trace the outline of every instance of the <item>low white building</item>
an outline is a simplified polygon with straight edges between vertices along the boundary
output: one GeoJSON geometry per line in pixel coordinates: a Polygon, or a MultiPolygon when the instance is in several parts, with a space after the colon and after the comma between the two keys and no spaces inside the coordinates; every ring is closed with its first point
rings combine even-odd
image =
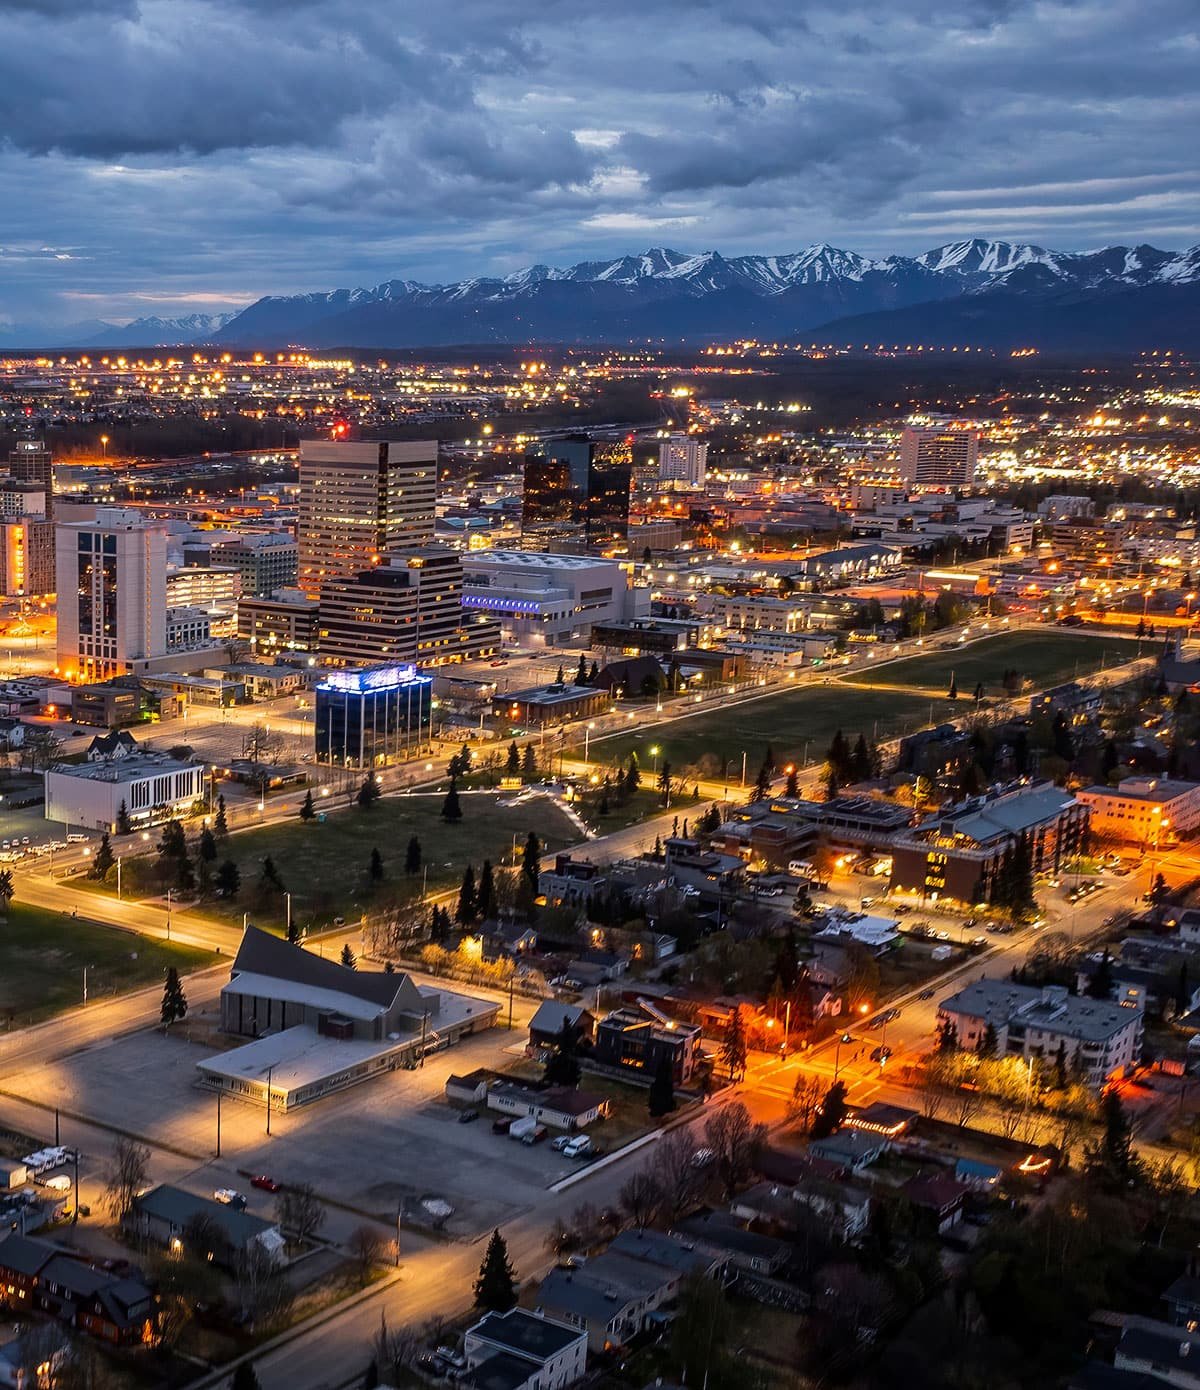
{"type": "Polygon", "coordinates": [[[185,814],[209,792],[209,769],[206,764],[185,762],[149,753],[135,753],[113,761],[56,765],[45,772],[45,819],[105,831],[115,832],[122,805],[134,825],[154,823],[185,814]]]}
{"type": "Polygon", "coordinates": [[[1192,834],[1200,824],[1200,783],[1162,778],[1136,777],[1123,780],[1115,787],[1095,785],[1077,793],[1077,800],[1090,809],[1090,829],[1098,837],[1155,847],[1192,834]]]}
{"type": "Polygon", "coordinates": [[[1072,995],[1062,986],[1035,987],[1016,984],[1006,980],[985,978],[973,983],[938,1004],[938,1023],[952,1023],[960,1046],[973,1051],[991,1026],[995,1034],[997,1055],[1054,1060],[1062,1048],[1068,1066],[1078,1065],[1090,1086],[1098,1088],[1122,1074],[1140,1057],[1143,1029],[1142,1009],[1072,995]]]}
{"type": "Polygon", "coordinates": [[[516,1386],[518,1390],[562,1390],[583,1378],[586,1369],[587,1331],[519,1308],[514,1308],[504,1313],[490,1312],[465,1332],[464,1351],[474,1385],[516,1386]],[[494,1381],[488,1375],[489,1368],[505,1373],[494,1381]],[[522,1380],[519,1373],[527,1368],[529,1376],[522,1380]]]}
{"type": "Polygon", "coordinates": [[[650,615],[649,589],[631,588],[626,573],[618,562],[596,557],[524,551],[494,550],[463,555],[462,607],[498,620],[506,640],[554,647],[588,635],[593,623],[626,621],[650,615]]]}

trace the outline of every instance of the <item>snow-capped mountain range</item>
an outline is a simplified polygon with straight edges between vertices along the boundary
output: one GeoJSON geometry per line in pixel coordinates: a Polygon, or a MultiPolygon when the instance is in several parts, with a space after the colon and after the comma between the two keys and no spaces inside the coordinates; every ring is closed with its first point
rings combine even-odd
{"type": "Polygon", "coordinates": [[[786,255],[725,257],[712,251],[695,254],[660,248],[604,261],[585,261],[565,268],[535,264],[508,275],[432,285],[399,278],[376,286],[262,298],[236,314],[139,321],[91,335],[77,346],[146,346],[206,342],[251,347],[283,346],[385,348],[445,346],[466,343],[692,341],[752,336],[786,340],[970,342],[997,347],[1020,343],[1056,349],[1200,347],[1200,246],[1174,253],[1146,245],[1109,247],[1091,252],[1062,252],[1026,244],[975,238],[946,244],[914,257],[870,258],[821,243],[786,255]]]}

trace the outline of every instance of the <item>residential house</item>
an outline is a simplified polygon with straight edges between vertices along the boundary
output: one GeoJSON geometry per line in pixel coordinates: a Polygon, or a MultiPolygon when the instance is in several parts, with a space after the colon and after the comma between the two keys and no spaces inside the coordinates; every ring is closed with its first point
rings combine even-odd
{"type": "Polygon", "coordinates": [[[486,1097],[488,1108],[501,1114],[517,1117],[531,1116],[546,1126],[568,1132],[584,1129],[608,1113],[610,1101],[604,1096],[568,1087],[549,1088],[540,1091],[514,1084],[501,1083],[490,1087],[486,1097]]]}
{"type": "Polygon", "coordinates": [[[285,1242],[277,1224],[250,1213],[164,1183],[139,1197],[135,1201],[131,1224],[140,1237],[175,1251],[182,1251],[192,1232],[202,1227],[213,1248],[198,1253],[227,1268],[231,1268],[257,1248],[274,1262],[282,1262],[285,1242]]]}
{"type": "Polygon", "coordinates": [[[886,1135],[872,1132],[862,1129],[844,1128],[836,1133],[810,1142],[808,1150],[810,1158],[819,1159],[849,1173],[861,1173],[891,1148],[891,1141],[886,1135]]]}
{"type": "Polygon", "coordinates": [[[698,1214],[680,1222],[670,1231],[673,1237],[707,1252],[726,1256],[732,1268],[761,1276],[773,1276],[783,1265],[789,1256],[789,1246],[787,1242],[750,1231],[732,1213],[712,1212],[698,1214]]]}
{"type": "Polygon", "coordinates": [[[929,1223],[938,1234],[943,1234],[963,1219],[965,1198],[970,1190],[967,1185],[946,1174],[917,1174],[900,1188],[903,1195],[918,1213],[918,1217],[929,1223]]]}
{"type": "Polygon", "coordinates": [[[517,1307],[504,1313],[490,1312],[466,1331],[463,1347],[469,1370],[481,1390],[499,1390],[499,1373],[506,1379],[502,1390],[561,1390],[583,1378],[586,1365],[587,1337],[574,1326],[517,1307]],[[529,1367],[529,1374],[524,1380],[513,1382],[521,1367],[529,1367]],[[490,1371],[482,1369],[495,1358],[505,1358],[490,1371]]]}
{"type": "Polygon", "coordinates": [[[1115,1349],[1113,1363],[1116,1369],[1156,1376],[1169,1385],[1179,1387],[1183,1390],[1200,1390],[1200,1334],[1175,1325],[1137,1316],[1128,1320],[1115,1349]]]}
{"type": "Polygon", "coordinates": [[[596,1023],[594,1014],[581,1005],[573,1004],[547,998],[540,1003],[529,1023],[529,1052],[535,1052],[541,1048],[554,1046],[561,1035],[564,1024],[568,1024],[575,1034],[577,1040],[591,1041],[594,1036],[596,1023]]]}
{"type": "Polygon", "coordinates": [[[648,1084],[654,1077],[663,1057],[669,1058],[675,1085],[686,1085],[690,1080],[700,1059],[701,1027],[670,1018],[647,1000],[640,998],[636,1006],[626,1006],[612,1012],[599,1022],[592,1057],[597,1064],[616,1069],[648,1084]]]}
{"type": "Polygon", "coordinates": [[[37,1327],[32,1327],[0,1345],[0,1390],[38,1390],[55,1382],[57,1372],[69,1357],[70,1343],[62,1332],[47,1332],[37,1327]]]}
{"type": "Polygon", "coordinates": [[[1191,1331],[1200,1331],[1200,1277],[1194,1274],[1182,1274],[1163,1292],[1162,1299],[1167,1308],[1169,1319],[1174,1325],[1184,1327],[1191,1331]]]}
{"type": "Polygon", "coordinates": [[[463,1075],[451,1074],[447,1079],[444,1089],[448,1100],[468,1105],[481,1103],[486,1100],[487,1092],[492,1083],[498,1079],[497,1074],[489,1069],[481,1068],[463,1075]]]}
{"type": "Polygon", "coordinates": [[[135,1277],[100,1268],[48,1241],[12,1234],[0,1243],[0,1302],[19,1313],[44,1312],[63,1323],[115,1345],[139,1344],[153,1340],[156,1314],[154,1293],[135,1277]]]}
{"type": "Polygon", "coordinates": [[[112,730],[107,734],[94,736],[86,751],[86,761],[91,762],[105,762],[119,759],[139,751],[139,744],[127,730],[112,730]]]}

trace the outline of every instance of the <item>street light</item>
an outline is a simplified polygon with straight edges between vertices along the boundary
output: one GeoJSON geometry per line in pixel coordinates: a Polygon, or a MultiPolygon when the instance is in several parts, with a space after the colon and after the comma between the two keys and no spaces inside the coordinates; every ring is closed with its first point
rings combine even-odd
{"type": "Polygon", "coordinates": [[[852,1041],[851,1037],[848,1033],[844,1033],[837,1038],[835,1050],[835,1067],[833,1080],[836,1084],[840,1069],[840,1050],[843,1045],[849,1045],[852,1041]]]}
{"type": "Polygon", "coordinates": [[[653,771],[655,775],[657,775],[658,759],[660,752],[659,746],[655,745],[650,748],[650,752],[653,758],[653,771]]]}
{"type": "Polygon", "coordinates": [[[590,721],[585,727],[585,772],[588,765],[589,759],[589,750],[590,734],[591,730],[595,728],[595,721],[590,721]]]}

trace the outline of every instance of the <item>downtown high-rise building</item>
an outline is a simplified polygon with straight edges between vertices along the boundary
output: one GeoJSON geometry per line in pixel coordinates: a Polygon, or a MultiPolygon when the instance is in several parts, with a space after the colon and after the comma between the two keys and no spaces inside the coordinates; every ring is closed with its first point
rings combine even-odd
{"type": "Polygon", "coordinates": [[[53,461],[51,452],[40,439],[20,439],[10,452],[8,467],[9,475],[14,482],[35,485],[44,495],[44,500],[38,509],[47,520],[52,520],[54,515],[53,480],[53,461]]]}
{"type": "Polygon", "coordinates": [[[902,432],[900,443],[900,477],[905,484],[913,486],[944,487],[963,487],[973,485],[978,457],[979,432],[974,430],[906,427],[902,432]]]}
{"type": "Polygon", "coordinates": [[[382,562],[388,553],[431,544],[434,538],[438,450],[437,441],[408,442],[305,440],[300,444],[300,495],[298,521],[299,588],[316,597],[327,580],[349,577],[382,562]]]}
{"type": "Polygon", "coordinates": [[[624,542],[628,535],[633,471],[632,442],[626,438],[593,440],[582,434],[547,440],[541,454],[527,456],[523,469],[522,548],[565,550],[597,549],[624,542]]]}
{"type": "Polygon", "coordinates": [[[164,526],[147,525],[139,516],[119,509],[99,509],[93,522],[58,525],[56,541],[57,595],[57,666],[65,677],[94,680],[148,669],[148,664],[167,655],[167,532],[164,526]]]}
{"type": "Polygon", "coordinates": [[[708,446],[707,442],[689,434],[672,433],[659,441],[658,481],[680,484],[688,488],[702,490],[706,483],[708,446]]]}

